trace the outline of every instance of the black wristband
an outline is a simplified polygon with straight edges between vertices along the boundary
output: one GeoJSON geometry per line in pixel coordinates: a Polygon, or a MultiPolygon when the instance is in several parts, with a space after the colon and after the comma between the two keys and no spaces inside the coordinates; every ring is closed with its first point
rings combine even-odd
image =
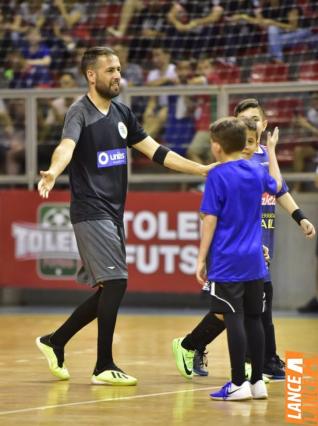
{"type": "Polygon", "coordinates": [[[164,161],[167,155],[170,150],[166,147],[162,145],[160,145],[155,152],[153,156],[152,160],[162,165],[164,164],[164,161]]]}
{"type": "Polygon", "coordinates": [[[297,209],[291,214],[293,215],[291,215],[294,220],[298,223],[299,226],[301,221],[301,220],[306,219],[307,219],[307,218],[304,213],[303,213],[301,209],[297,209]]]}

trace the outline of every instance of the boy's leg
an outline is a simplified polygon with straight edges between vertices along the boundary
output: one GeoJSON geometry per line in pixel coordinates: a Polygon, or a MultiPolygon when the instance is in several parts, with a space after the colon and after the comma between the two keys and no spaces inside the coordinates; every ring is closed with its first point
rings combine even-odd
{"type": "Polygon", "coordinates": [[[210,311],[201,321],[192,331],[192,332],[185,337],[182,342],[182,346],[186,349],[191,350],[195,350],[204,351],[206,346],[210,343],[225,329],[225,325],[223,321],[219,319],[210,311]]]}
{"type": "Polygon", "coordinates": [[[47,359],[51,373],[62,380],[67,380],[70,376],[68,371],[64,364],[64,347],[71,338],[74,335],[81,329],[96,318],[97,314],[97,307],[101,290],[99,289],[79,306],[75,310],[67,320],[63,323],[61,327],[52,334],[36,338],[36,343],[38,347],[47,359]]]}
{"type": "Polygon", "coordinates": [[[116,322],[118,310],[127,286],[127,280],[122,279],[120,280],[116,280],[104,282],[100,296],[97,309],[98,329],[97,360],[92,379],[92,383],[97,384],[126,385],[135,385],[138,381],[133,377],[128,375],[118,368],[113,362],[112,349],[113,338],[116,322]]]}
{"type": "Polygon", "coordinates": [[[246,336],[244,326],[244,313],[224,313],[224,321],[226,326],[227,332],[227,337],[230,357],[231,365],[231,370],[232,382],[237,386],[241,386],[245,379],[245,372],[244,365],[246,349],[246,336]]]}
{"type": "Polygon", "coordinates": [[[219,319],[210,311],[202,320],[192,331],[192,332],[185,337],[182,342],[182,346],[186,349],[190,350],[194,350],[193,367],[193,371],[196,375],[203,376],[208,376],[207,364],[206,351],[206,346],[214,340],[220,333],[224,331],[225,327],[224,321],[219,319]]]}
{"type": "Polygon", "coordinates": [[[227,337],[231,364],[232,380],[224,385],[219,391],[211,393],[210,396],[213,400],[220,400],[231,401],[251,399],[252,396],[249,382],[245,378],[245,373],[244,364],[246,349],[246,337],[244,325],[244,309],[243,304],[244,300],[245,282],[229,283],[217,283],[212,282],[211,289],[211,312],[223,314],[225,323],[227,330],[227,337]]]}
{"type": "Polygon", "coordinates": [[[265,346],[264,332],[261,318],[263,307],[264,284],[262,280],[257,280],[251,281],[245,283],[244,303],[245,323],[246,332],[251,354],[252,369],[251,380],[251,391],[254,399],[262,399],[268,397],[266,386],[262,378],[262,373],[264,362],[264,344],[265,346]]]}
{"type": "Polygon", "coordinates": [[[233,401],[251,399],[252,395],[249,382],[245,378],[245,373],[244,364],[246,349],[246,336],[244,326],[244,315],[242,311],[238,313],[234,312],[228,313],[224,313],[224,321],[226,325],[227,331],[228,346],[230,355],[232,380],[224,385],[218,392],[213,392],[210,396],[212,399],[217,400],[233,401]]]}
{"type": "Polygon", "coordinates": [[[279,357],[276,352],[277,348],[276,347],[275,330],[272,318],[272,310],[273,290],[273,286],[271,281],[264,283],[265,302],[265,310],[262,314],[262,320],[265,336],[265,347],[264,364],[263,373],[270,378],[275,379],[285,379],[285,374],[284,363],[279,357]]]}
{"type": "Polygon", "coordinates": [[[245,325],[247,337],[249,344],[251,355],[252,368],[251,383],[254,384],[259,380],[262,380],[262,375],[264,360],[264,344],[265,346],[264,332],[260,315],[250,315],[246,314],[245,319],[245,325]]]}

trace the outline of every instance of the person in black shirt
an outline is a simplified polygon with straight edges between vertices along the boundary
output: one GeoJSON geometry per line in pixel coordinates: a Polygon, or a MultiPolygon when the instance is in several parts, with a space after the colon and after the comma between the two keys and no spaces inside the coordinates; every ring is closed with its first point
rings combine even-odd
{"type": "Polygon", "coordinates": [[[56,179],[69,164],[71,202],[70,213],[79,251],[83,265],[78,274],[78,280],[98,289],[88,300],[79,306],[60,328],[53,333],[37,338],[36,344],[48,360],[50,371],[61,380],[67,380],[70,376],[64,364],[64,347],[74,334],[96,318],[98,322],[97,360],[92,379],[93,384],[132,385],[137,384],[137,379],[124,373],[115,365],[112,355],[112,342],[118,309],[127,286],[127,271],[123,223],[123,217],[127,188],[127,147],[133,147],[151,159],[173,170],[205,176],[210,168],[186,159],[160,145],[148,135],[138,123],[130,108],[111,99],[119,95],[121,73],[120,62],[114,51],[106,47],[94,47],[85,51],[82,60],[82,71],[88,82],[88,93],[71,105],[66,115],[61,141],[53,153],[49,169],[41,172],[38,188],[41,197],[47,198],[55,183],[56,179]]]}

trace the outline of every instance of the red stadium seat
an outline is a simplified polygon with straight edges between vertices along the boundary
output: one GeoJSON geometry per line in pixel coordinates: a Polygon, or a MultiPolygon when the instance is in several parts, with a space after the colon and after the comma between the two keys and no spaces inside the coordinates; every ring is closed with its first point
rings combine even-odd
{"type": "Polygon", "coordinates": [[[218,62],[215,66],[216,71],[219,77],[220,83],[218,84],[233,84],[240,83],[241,81],[241,71],[239,67],[240,66],[218,62]]]}
{"type": "Polygon", "coordinates": [[[266,115],[269,123],[277,125],[286,125],[290,126],[292,122],[295,115],[303,112],[303,100],[299,98],[286,97],[282,98],[272,99],[267,101],[263,104],[266,115]]]}
{"type": "Polygon", "coordinates": [[[308,61],[300,64],[299,71],[298,80],[303,81],[307,81],[318,80],[318,61],[308,61]]]}
{"type": "Polygon", "coordinates": [[[277,82],[288,81],[288,65],[283,63],[269,63],[267,64],[255,64],[252,66],[250,80],[251,84],[252,83],[277,82]]]}

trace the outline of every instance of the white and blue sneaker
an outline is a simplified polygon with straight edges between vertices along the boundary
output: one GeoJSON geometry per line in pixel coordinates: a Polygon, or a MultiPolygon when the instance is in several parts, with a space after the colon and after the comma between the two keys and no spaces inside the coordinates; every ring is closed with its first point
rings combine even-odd
{"type": "Polygon", "coordinates": [[[231,382],[226,383],[219,391],[210,394],[210,398],[214,400],[229,401],[235,401],[248,400],[253,398],[251,391],[250,383],[248,381],[244,381],[241,386],[237,386],[231,382]]]}

